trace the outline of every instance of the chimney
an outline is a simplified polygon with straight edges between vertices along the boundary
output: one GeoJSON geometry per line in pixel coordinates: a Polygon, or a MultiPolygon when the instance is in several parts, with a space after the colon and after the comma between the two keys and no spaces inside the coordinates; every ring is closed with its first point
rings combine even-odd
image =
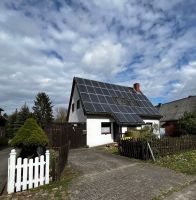
{"type": "Polygon", "coordinates": [[[133,89],[134,88],[136,92],[140,92],[140,84],[138,83],[134,83],[133,85],[133,89]]]}

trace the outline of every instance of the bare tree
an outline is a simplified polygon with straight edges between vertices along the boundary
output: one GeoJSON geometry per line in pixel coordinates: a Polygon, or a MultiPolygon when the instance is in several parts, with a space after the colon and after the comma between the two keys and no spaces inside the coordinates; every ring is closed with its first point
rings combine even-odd
{"type": "Polygon", "coordinates": [[[67,121],[66,119],[67,115],[67,108],[63,107],[57,107],[55,110],[56,115],[55,120],[55,122],[62,123],[68,122],[67,121]]]}

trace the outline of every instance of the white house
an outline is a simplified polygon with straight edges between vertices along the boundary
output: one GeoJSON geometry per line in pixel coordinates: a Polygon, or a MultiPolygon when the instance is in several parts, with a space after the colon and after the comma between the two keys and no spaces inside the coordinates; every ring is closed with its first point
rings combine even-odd
{"type": "Polygon", "coordinates": [[[153,106],[144,94],[140,91],[140,87],[139,83],[135,83],[133,87],[122,86],[118,85],[95,81],[76,77],[74,77],[72,87],[69,105],[67,118],[70,123],[86,123],[87,145],[90,147],[114,142],[119,136],[119,134],[123,133],[127,131],[127,127],[137,127],[138,129],[145,125],[158,127],[158,129],[155,129],[155,134],[159,134],[159,120],[161,116],[157,109],[153,106]]]}

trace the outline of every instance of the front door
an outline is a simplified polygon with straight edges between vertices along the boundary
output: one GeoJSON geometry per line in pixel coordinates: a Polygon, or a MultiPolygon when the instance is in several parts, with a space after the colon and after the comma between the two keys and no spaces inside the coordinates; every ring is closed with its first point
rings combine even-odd
{"type": "Polygon", "coordinates": [[[121,128],[115,121],[113,124],[113,138],[116,143],[118,139],[119,139],[121,131],[120,132],[121,128]]]}

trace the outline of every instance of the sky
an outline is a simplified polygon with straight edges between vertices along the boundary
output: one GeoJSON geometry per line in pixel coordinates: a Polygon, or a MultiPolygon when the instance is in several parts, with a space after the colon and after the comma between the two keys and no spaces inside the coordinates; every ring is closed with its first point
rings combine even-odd
{"type": "Polygon", "coordinates": [[[0,105],[8,114],[19,108],[26,102],[31,109],[37,92],[46,92],[50,97],[55,107],[63,106],[67,107],[71,91],[72,81],[74,76],[129,86],[136,82],[140,83],[142,92],[151,100],[154,105],[166,102],[196,94],[196,0],[190,0],[78,0],[8,0],[0,0],[0,105]]]}

